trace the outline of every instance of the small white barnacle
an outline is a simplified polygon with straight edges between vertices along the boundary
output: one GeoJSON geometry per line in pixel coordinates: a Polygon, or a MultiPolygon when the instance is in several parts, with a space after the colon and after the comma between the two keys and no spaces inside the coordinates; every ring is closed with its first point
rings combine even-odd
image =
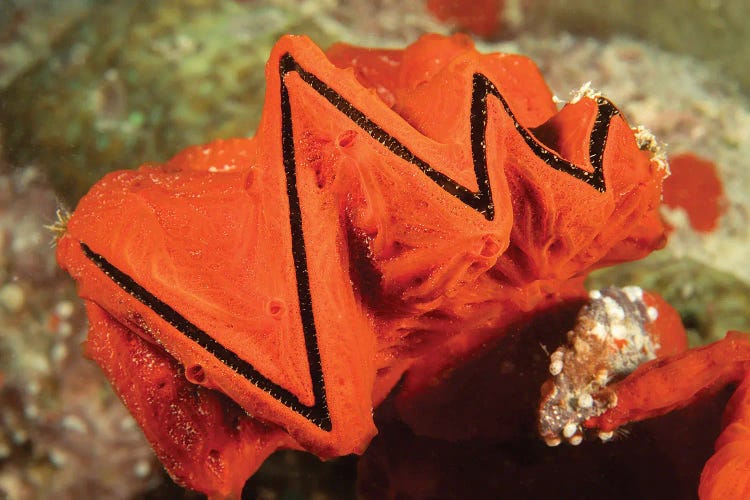
{"type": "Polygon", "coordinates": [[[620,289],[627,297],[630,301],[634,303],[639,302],[643,300],[643,291],[640,287],[636,286],[627,286],[620,289]]]}
{"type": "Polygon", "coordinates": [[[576,423],[572,422],[568,422],[564,427],[562,433],[565,438],[568,439],[572,438],[577,432],[578,430],[578,426],[576,423]]]}
{"type": "Polygon", "coordinates": [[[584,409],[591,408],[593,404],[593,398],[590,393],[583,393],[578,397],[577,402],[578,407],[584,409]]]}
{"type": "Polygon", "coordinates": [[[555,376],[559,375],[562,371],[564,367],[563,357],[563,353],[558,350],[551,355],[550,360],[549,371],[551,375],[555,376]]]}
{"type": "Polygon", "coordinates": [[[608,317],[612,321],[621,321],[625,319],[625,312],[615,299],[609,296],[605,296],[603,299],[605,306],[605,311],[608,317]]]}
{"type": "Polygon", "coordinates": [[[562,441],[558,436],[548,436],[550,437],[545,437],[545,443],[550,447],[555,447],[560,445],[562,441]]]}
{"type": "Polygon", "coordinates": [[[610,441],[613,437],[615,432],[611,431],[600,431],[598,434],[599,439],[603,442],[605,442],[610,441]]]}
{"type": "Polygon", "coordinates": [[[610,330],[613,338],[618,339],[625,339],[628,335],[628,330],[624,324],[620,323],[616,323],[611,326],[610,330]]]}
{"type": "Polygon", "coordinates": [[[591,328],[590,332],[598,338],[602,340],[606,337],[608,333],[607,328],[604,324],[598,322],[591,328]]]}

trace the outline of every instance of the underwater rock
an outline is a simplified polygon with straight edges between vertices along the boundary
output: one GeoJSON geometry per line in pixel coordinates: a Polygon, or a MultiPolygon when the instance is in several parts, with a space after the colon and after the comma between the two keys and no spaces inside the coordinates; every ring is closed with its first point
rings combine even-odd
{"type": "Polygon", "coordinates": [[[515,29],[539,34],[560,31],[596,36],[604,39],[616,34],[628,34],[678,54],[686,54],[711,64],[718,73],[741,84],[746,91],[750,88],[750,68],[742,62],[750,60],[750,32],[745,28],[748,15],[748,3],[744,0],[726,0],[711,2],[699,0],[667,0],[641,5],[628,0],[610,0],[606,2],[595,0],[531,0],[524,2],[519,12],[523,20],[515,29]]]}
{"type": "Polygon", "coordinates": [[[93,182],[107,172],[149,159],[159,162],[185,146],[216,137],[246,136],[252,134],[260,115],[264,85],[262,66],[272,45],[281,34],[296,30],[299,22],[306,25],[305,31],[325,44],[327,38],[294,9],[261,4],[257,6],[222,0],[166,0],[142,3],[115,0],[96,7],[58,39],[49,58],[16,79],[0,93],[0,120],[10,161],[17,166],[35,162],[44,167],[55,188],[68,203],[74,204],[93,182]]]}

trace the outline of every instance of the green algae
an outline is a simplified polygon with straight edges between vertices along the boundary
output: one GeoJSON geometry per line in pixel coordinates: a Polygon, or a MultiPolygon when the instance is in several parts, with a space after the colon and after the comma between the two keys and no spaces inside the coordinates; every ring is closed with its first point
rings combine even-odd
{"type": "Polygon", "coordinates": [[[41,164],[65,202],[74,204],[96,180],[109,171],[137,166],[145,161],[163,161],[186,146],[203,143],[216,138],[252,135],[260,115],[265,87],[263,68],[273,43],[283,34],[303,31],[324,46],[332,41],[306,17],[290,7],[246,4],[216,0],[163,0],[159,2],[131,2],[120,0],[100,4],[55,42],[51,57],[38,63],[1,92],[0,121],[10,162],[18,165],[41,164]]]}
{"type": "Polygon", "coordinates": [[[746,64],[750,57],[750,32],[747,28],[750,5],[746,0],[662,0],[658,2],[634,2],[630,0],[537,0],[525,4],[523,29],[538,33],[560,31],[593,36],[603,39],[614,34],[627,34],[677,54],[689,55],[712,65],[718,73],[740,84],[745,91],[750,90],[750,65],[746,64]]]}

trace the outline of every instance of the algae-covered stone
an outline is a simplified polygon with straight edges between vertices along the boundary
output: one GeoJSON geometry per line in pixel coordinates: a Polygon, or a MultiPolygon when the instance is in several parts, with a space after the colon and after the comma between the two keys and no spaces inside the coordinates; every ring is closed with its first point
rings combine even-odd
{"type": "Polygon", "coordinates": [[[50,55],[51,46],[58,37],[84,16],[93,3],[101,0],[3,0],[0,4],[0,90],[2,90],[20,74],[35,64],[46,59],[50,55]]]}
{"type": "Polygon", "coordinates": [[[517,28],[534,32],[565,31],[581,35],[591,35],[603,38],[616,34],[628,34],[674,53],[691,55],[712,65],[724,77],[737,81],[746,90],[750,89],[750,65],[746,64],[750,57],[750,32],[747,28],[750,5],[746,0],[663,0],[656,2],[636,2],[632,0],[536,0],[525,3],[522,13],[524,19],[517,28]]]}
{"type": "Polygon", "coordinates": [[[38,163],[45,168],[61,196],[72,204],[103,174],[114,169],[131,168],[145,161],[162,161],[186,146],[206,142],[214,138],[251,135],[257,123],[263,100],[264,79],[263,68],[272,44],[283,34],[303,31],[324,46],[330,42],[297,8],[216,0],[164,0],[157,2],[133,2],[118,0],[102,3],[56,42],[52,56],[18,78],[0,94],[0,118],[9,158],[16,165],[38,163]]]}

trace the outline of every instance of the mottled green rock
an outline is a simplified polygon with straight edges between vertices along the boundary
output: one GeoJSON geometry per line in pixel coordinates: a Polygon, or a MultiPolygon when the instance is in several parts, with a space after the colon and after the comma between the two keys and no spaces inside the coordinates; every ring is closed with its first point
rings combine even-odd
{"type": "Polygon", "coordinates": [[[163,161],[187,145],[204,143],[214,138],[251,135],[256,127],[263,101],[264,83],[263,67],[273,43],[283,34],[303,31],[324,46],[330,42],[324,33],[294,8],[219,0],[164,0],[146,3],[115,0],[101,3],[56,42],[51,56],[17,79],[0,94],[0,120],[10,161],[19,166],[34,162],[43,166],[63,199],[73,205],[102,174],[117,169],[134,167],[141,163],[163,161]]]}
{"type": "Polygon", "coordinates": [[[730,274],[715,269],[688,258],[680,258],[666,251],[655,253],[643,260],[600,270],[593,273],[586,283],[589,288],[600,288],[610,285],[636,285],[659,294],[678,311],[690,337],[691,345],[703,344],[723,338],[728,330],[737,330],[750,332],[750,286],[730,274]]]}
{"type": "Polygon", "coordinates": [[[524,20],[519,29],[534,33],[565,31],[580,35],[584,34],[604,38],[617,34],[626,34],[651,43],[669,51],[693,56],[714,66],[719,73],[737,82],[746,90],[750,90],[750,35],[748,24],[750,17],[750,3],[746,0],[661,0],[657,2],[638,2],[630,0],[536,0],[524,4],[524,20]]]}

